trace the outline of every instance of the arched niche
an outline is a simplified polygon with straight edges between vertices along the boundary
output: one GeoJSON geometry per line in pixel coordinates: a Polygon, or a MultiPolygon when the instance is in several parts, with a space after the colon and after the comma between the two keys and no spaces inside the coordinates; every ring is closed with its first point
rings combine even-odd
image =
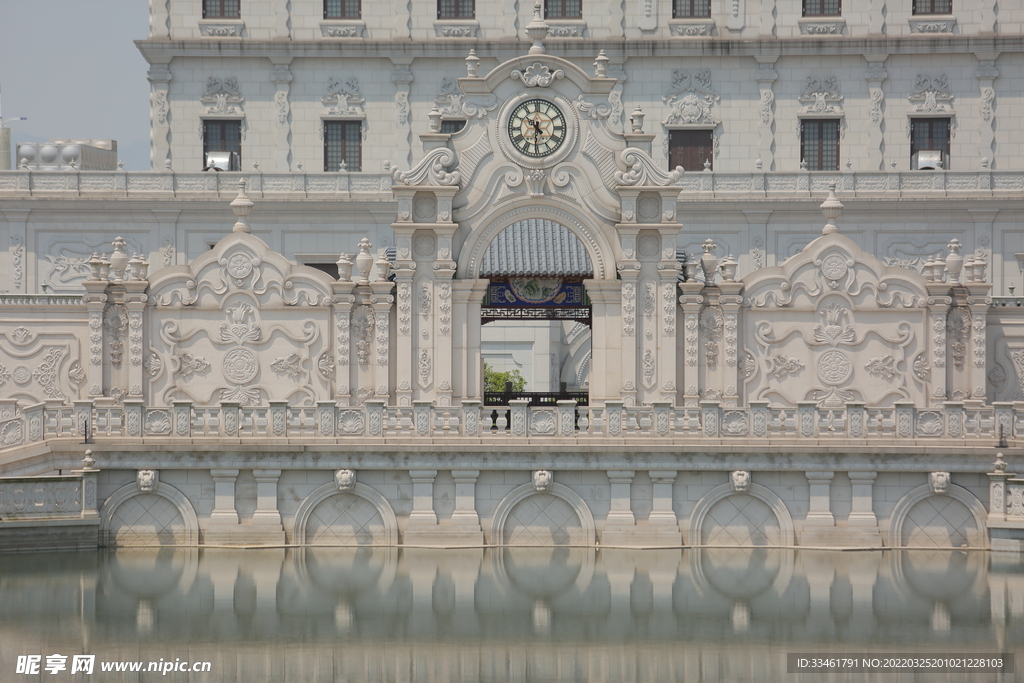
{"type": "Polygon", "coordinates": [[[306,532],[311,513],[315,510],[318,505],[335,495],[352,495],[366,500],[375,508],[383,523],[383,532],[380,540],[374,539],[374,545],[389,546],[394,546],[398,544],[398,527],[396,515],[387,500],[378,492],[372,488],[362,483],[356,483],[353,490],[344,492],[339,490],[335,483],[331,482],[316,489],[300,503],[293,522],[292,543],[298,545],[306,545],[306,532]]]}
{"type": "MultiPolygon", "coordinates": [[[[135,498],[146,496],[154,496],[166,500],[176,509],[182,520],[183,528],[180,542],[173,545],[194,546],[199,544],[199,527],[197,515],[190,501],[179,489],[159,481],[152,491],[144,492],[139,490],[138,485],[133,482],[118,489],[106,499],[100,511],[100,543],[105,546],[116,545],[116,539],[111,537],[112,527],[118,508],[135,498]]],[[[157,535],[159,541],[159,531],[157,535]]]]}
{"type": "MultiPolygon", "coordinates": [[[[983,505],[976,496],[964,487],[950,483],[947,493],[934,494],[928,484],[923,484],[908,491],[895,505],[890,516],[889,524],[888,545],[893,548],[904,547],[904,528],[918,503],[934,498],[936,503],[946,506],[955,501],[965,507],[975,525],[975,530],[961,529],[957,531],[966,539],[968,547],[977,548],[987,548],[986,520],[987,513],[983,505]]],[[[942,546],[937,542],[933,544],[915,544],[911,547],[959,547],[954,545],[942,546]]]]}
{"type": "Polygon", "coordinates": [[[766,504],[774,515],[779,525],[779,547],[795,546],[795,531],[792,518],[785,504],[779,496],[766,487],[752,482],[748,490],[743,492],[734,491],[728,482],[713,489],[698,501],[691,514],[687,544],[693,546],[700,546],[702,542],[702,529],[709,512],[719,502],[731,496],[750,496],[766,504]]]}
{"type": "Polygon", "coordinates": [[[543,492],[537,491],[532,483],[528,482],[515,488],[501,500],[495,510],[491,527],[491,545],[500,546],[504,544],[504,530],[510,514],[519,503],[535,495],[550,495],[568,504],[576,514],[581,526],[582,545],[596,545],[596,525],[592,514],[588,506],[581,496],[567,486],[557,483],[552,483],[548,490],[543,492]]]}

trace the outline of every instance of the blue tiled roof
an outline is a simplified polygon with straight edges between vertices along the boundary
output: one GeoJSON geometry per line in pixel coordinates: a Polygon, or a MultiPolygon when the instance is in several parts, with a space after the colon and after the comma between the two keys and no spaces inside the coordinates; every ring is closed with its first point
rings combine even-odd
{"type": "Polygon", "coordinates": [[[504,275],[568,276],[592,275],[593,271],[591,260],[582,242],[567,228],[557,223],[542,219],[528,219],[516,223],[502,230],[490,244],[482,259],[481,276],[504,275]]]}

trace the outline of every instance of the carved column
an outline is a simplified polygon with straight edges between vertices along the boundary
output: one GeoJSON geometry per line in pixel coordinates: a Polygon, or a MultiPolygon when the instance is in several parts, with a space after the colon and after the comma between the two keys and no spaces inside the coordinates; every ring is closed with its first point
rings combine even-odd
{"type": "MultiPolygon", "coordinates": [[[[412,406],[413,360],[413,325],[412,320],[413,310],[413,280],[416,270],[416,264],[412,258],[412,229],[392,224],[396,234],[396,260],[393,266],[396,286],[395,293],[397,314],[395,336],[396,357],[394,361],[397,386],[396,391],[396,405],[405,407],[412,406]]],[[[400,217],[407,214],[411,217],[411,211],[403,210],[403,200],[407,198],[399,194],[400,217]]],[[[407,199],[411,207],[411,194],[407,199]]]]}
{"type": "MultiPolygon", "coordinates": [[[[868,93],[870,102],[867,151],[868,159],[867,170],[872,171],[884,170],[884,160],[883,156],[884,140],[883,128],[884,124],[884,110],[885,106],[883,84],[887,77],[887,73],[884,68],[884,63],[888,56],[887,54],[864,55],[868,62],[868,68],[865,75],[868,85],[868,93]]],[[[873,13],[871,19],[873,29],[875,18],[873,13]]],[[[880,24],[878,33],[882,33],[880,24]]],[[[881,21],[881,13],[878,20],[881,21]]]]}
{"type": "Polygon", "coordinates": [[[351,369],[352,356],[351,349],[351,314],[355,298],[352,293],[356,283],[337,281],[331,284],[334,296],[332,302],[333,331],[335,355],[334,397],[340,405],[350,405],[352,376],[351,369]]]}
{"type": "Polygon", "coordinates": [[[661,193],[661,216],[663,223],[659,227],[661,243],[661,258],[657,265],[658,281],[658,298],[657,302],[659,323],[656,334],[658,351],[657,364],[657,396],[662,400],[675,403],[678,389],[676,381],[676,340],[677,332],[676,287],[679,277],[680,265],[676,257],[676,239],[682,227],[676,220],[676,206],[679,190],[666,188],[661,193]]]}
{"type": "Polygon", "coordinates": [[[697,407],[699,400],[700,383],[698,370],[699,348],[699,315],[704,298],[701,294],[703,286],[700,282],[686,282],[678,284],[682,294],[679,299],[683,314],[683,320],[681,328],[683,363],[678,372],[678,381],[682,387],[684,405],[688,407],[697,407]]]}
{"type": "MultiPolygon", "coordinates": [[[[947,338],[946,333],[947,317],[952,300],[948,293],[948,286],[941,283],[928,283],[927,287],[928,293],[928,312],[931,330],[930,346],[932,360],[930,373],[932,406],[948,398],[947,373],[947,338]]],[[[922,369],[922,373],[927,372],[922,369]]]]}
{"type": "Polygon", "coordinates": [[[390,376],[389,369],[390,347],[390,313],[394,298],[391,294],[394,285],[388,281],[370,282],[371,295],[368,300],[375,316],[374,335],[374,398],[387,400],[390,392],[390,376]]]}
{"type": "Polygon", "coordinates": [[[278,172],[285,173],[290,171],[290,163],[291,149],[289,138],[291,133],[290,120],[290,107],[289,98],[290,84],[293,78],[290,68],[291,57],[282,57],[274,56],[271,81],[277,87],[273,98],[275,109],[275,128],[276,150],[275,166],[278,172]]]}
{"type": "Polygon", "coordinates": [[[260,542],[266,543],[275,542],[284,543],[285,537],[278,505],[278,482],[281,473],[281,469],[254,469],[253,473],[257,484],[257,503],[252,519],[252,527],[259,527],[260,542]]]}
{"type": "Polygon", "coordinates": [[[970,294],[967,299],[967,304],[971,314],[971,325],[969,349],[966,363],[969,367],[968,382],[971,398],[976,401],[984,401],[986,397],[987,375],[987,349],[986,320],[991,298],[988,294],[993,285],[983,282],[968,282],[966,286],[970,294]]]}
{"type": "Polygon", "coordinates": [[[27,271],[27,222],[30,211],[5,209],[1,212],[6,220],[6,231],[8,240],[3,241],[1,255],[5,258],[0,264],[5,266],[10,278],[7,285],[11,293],[25,293],[29,291],[27,271]]]}
{"type": "Polygon", "coordinates": [[[151,170],[163,170],[166,161],[170,160],[170,117],[169,84],[172,78],[168,62],[163,64],[152,64],[147,74],[147,78],[151,84],[150,104],[151,108],[151,170]]]}
{"type": "Polygon", "coordinates": [[[394,139],[399,142],[399,148],[404,151],[407,164],[412,165],[412,145],[410,95],[411,85],[414,79],[411,69],[412,57],[392,57],[393,68],[391,79],[395,85],[396,91],[394,98],[394,102],[396,117],[396,129],[394,139]]]}
{"type": "Polygon", "coordinates": [[[637,333],[639,326],[638,302],[640,297],[639,286],[640,263],[635,259],[635,231],[634,234],[622,236],[622,248],[624,259],[616,264],[621,282],[621,336],[619,340],[621,384],[617,393],[627,407],[635,405],[638,379],[637,372],[637,349],[640,342],[637,333]]]}
{"type": "Polygon", "coordinates": [[[981,169],[992,168],[995,158],[995,129],[996,125],[994,107],[995,96],[994,81],[1000,74],[994,65],[999,53],[975,53],[979,63],[979,67],[976,73],[979,82],[980,108],[978,122],[979,131],[978,148],[981,169]]]}
{"type": "Polygon", "coordinates": [[[88,363],[83,363],[86,368],[87,396],[94,398],[103,396],[103,362],[104,352],[103,315],[107,299],[105,291],[108,284],[106,280],[90,279],[82,283],[87,293],[82,297],[88,313],[89,339],[89,356],[88,363]]]}
{"type": "MultiPolygon", "coordinates": [[[[774,155],[772,148],[774,141],[774,101],[773,84],[778,77],[777,73],[774,68],[775,56],[758,56],[759,70],[754,74],[759,86],[759,116],[760,122],[759,133],[758,157],[761,161],[763,169],[770,171],[775,170],[774,155]]],[[[765,25],[764,11],[767,7],[770,21],[773,26],[775,21],[771,17],[771,11],[775,3],[769,0],[762,4],[762,33],[765,25]]]]}
{"type": "Polygon", "coordinates": [[[452,388],[454,400],[482,400],[483,384],[481,346],[481,304],[490,280],[452,280],[453,334],[462,343],[454,345],[453,354],[452,388]]]}
{"type": "Polygon", "coordinates": [[[125,351],[128,329],[127,309],[125,305],[125,290],[123,281],[112,281],[107,287],[107,304],[103,316],[103,348],[105,352],[104,365],[104,394],[109,396],[128,395],[127,374],[125,367],[125,351]]]}
{"type": "Polygon", "coordinates": [[[738,368],[739,347],[738,332],[740,310],[743,298],[741,294],[743,286],[740,282],[727,282],[720,283],[719,287],[722,293],[719,298],[723,312],[722,347],[722,356],[720,360],[722,371],[723,407],[736,407],[739,401],[738,390],[740,386],[740,378],[738,368]]]}
{"type": "Polygon", "coordinates": [[[436,320],[435,335],[435,383],[434,392],[437,406],[448,407],[452,405],[453,383],[453,278],[457,262],[452,259],[454,251],[453,238],[457,226],[451,222],[453,190],[438,196],[438,220],[447,224],[438,226],[435,230],[437,241],[437,257],[433,264],[433,271],[436,284],[434,306],[434,316],[436,320]]]}
{"type": "Polygon", "coordinates": [[[144,291],[148,288],[148,282],[144,280],[132,280],[124,283],[125,291],[125,303],[128,313],[127,348],[128,352],[127,375],[128,395],[134,398],[139,398],[143,397],[144,379],[143,359],[145,346],[144,333],[144,312],[148,298],[144,291]]]}

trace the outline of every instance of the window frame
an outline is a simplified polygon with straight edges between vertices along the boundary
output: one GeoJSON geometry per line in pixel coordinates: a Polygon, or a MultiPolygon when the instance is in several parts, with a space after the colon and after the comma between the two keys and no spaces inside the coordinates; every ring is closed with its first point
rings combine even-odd
{"type": "Polygon", "coordinates": [[[833,18],[842,16],[842,0],[802,0],[802,17],[807,18],[833,18]],[[825,6],[833,2],[836,4],[836,12],[830,12],[825,6]]]}
{"type": "Polygon", "coordinates": [[[241,19],[241,0],[202,0],[202,19],[241,19]],[[225,13],[225,5],[229,3],[237,5],[234,15],[225,13]],[[215,5],[217,9],[215,13],[211,10],[215,5]]]}
{"type": "Polygon", "coordinates": [[[582,8],[583,0],[544,0],[544,16],[545,20],[581,20],[583,16],[582,8]],[[578,14],[567,14],[567,8],[570,4],[574,4],[578,6],[578,14]],[[558,13],[553,12],[552,8],[557,5],[558,13]]]}
{"type": "Polygon", "coordinates": [[[714,127],[707,126],[703,127],[669,128],[668,132],[668,164],[670,172],[677,166],[683,166],[685,172],[696,172],[704,170],[704,161],[710,161],[709,170],[714,171],[714,127]],[[697,161],[698,167],[690,168],[684,163],[678,162],[685,162],[686,150],[706,149],[708,154],[697,154],[705,159],[697,161]],[[687,137],[693,139],[696,134],[707,135],[706,144],[694,145],[673,144],[673,138],[680,142],[687,137]],[[673,150],[678,150],[674,155],[673,150]]]}
{"type": "Polygon", "coordinates": [[[441,123],[441,128],[440,132],[444,134],[449,134],[453,135],[463,130],[467,123],[467,119],[444,119],[441,123]],[[454,124],[460,124],[456,128],[454,124]]]}
{"type": "Polygon", "coordinates": [[[942,170],[950,170],[951,158],[952,120],[951,116],[931,117],[910,117],[910,156],[911,170],[918,170],[913,165],[914,154],[924,150],[937,150],[942,152],[942,170]],[[928,146],[918,146],[916,142],[918,138],[916,129],[920,124],[929,126],[928,137],[928,146]],[[936,140],[934,134],[934,125],[939,122],[945,123],[945,140],[939,145],[930,144],[936,140]]]}
{"type": "MultiPolygon", "coordinates": [[[[222,151],[235,152],[238,157],[239,168],[234,170],[240,171],[242,163],[242,134],[243,124],[242,119],[228,118],[202,118],[203,136],[203,146],[202,167],[205,168],[209,152],[214,151],[222,151]],[[237,149],[212,148],[210,145],[210,126],[219,126],[223,127],[227,124],[234,124],[237,128],[237,149]]],[[[226,137],[221,130],[220,136],[222,140],[226,137]]]]}
{"type": "Polygon", "coordinates": [[[912,0],[912,16],[943,15],[950,15],[953,13],[952,0],[912,0]],[[941,3],[949,6],[944,9],[935,9],[936,5],[941,3]],[[922,5],[927,5],[927,8],[922,9],[922,5]]]}
{"type": "Polygon", "coordinates": [[[672,5],[672,19],[706,19],[711,18],[711,0],[673,0],[672,5]],[[697,13],[694,7],[699,4],[706,4],[707,12],[706,14],[697,13]],[[680,11],[684,5],[689,7],[690,13],[684,13],[680,11]]]}
{"type": "Polygon", "coordinates": [[[361,20],[361,0],[323,0],[323,20],[361,20]],[[329,6],[332,2],[337,4],[342,10],[340,14],[334,15],[329,14],[329,6]],[[354,15],[348,14],[346,11],[350,4],[354,4],[357,8],[354,15]]]}
{"type": "Polygon", "coordinates": [[[364,123],[363,119],[325,119],[322,122],[323,130],[324,153],[323,157],[324,165],[324,172],[340,172],[340,162],[335,164],[336,168],[330,168],[331,152],[329,148],[331,141],[331,129],[341,124],[343,132],[341,142],[343,146],[340,157],[346,161],[346,172],[362,172],[362,132],[364,123]],[[357,158],[356,169],[349,162],[347,144],[352,141],[356,142],[357,148],[356,154],[357,158]],[[347,140],[346,126],[354,126],[356,133],[354,140],[347,140]]]}
{"type": "Polygon", "coordinates": [[[839,171],[841,162],[841,144],[842,122],[840,118],[800,118],[800,160],[801,168],[806,161],[806,170],[813,171],[839,171]],[[818,130],[818,139],[815,141],[818,145],[817,157],[812,161],[808,159],[808,139],[807,141],[808,124],[818,130]],[[834,142],[834,149],[835,163],[834,167],[824,167],[823,165],[827,158],[826,142],[834,142]],[[834,126],[834,137],[830,140],[825,137],[825,124],[831,127],[834,126]]]}
{"type": "Polygon", "coordinates": [[[475,0],[437,0],[437,20],[441,21],[464,20],[475,20],[475,0]],[[444,6],[450,3],[453,8],[450,16],[445,14],[444,6]],[[470,10],[466,13],[466,4],[470,10]]]}

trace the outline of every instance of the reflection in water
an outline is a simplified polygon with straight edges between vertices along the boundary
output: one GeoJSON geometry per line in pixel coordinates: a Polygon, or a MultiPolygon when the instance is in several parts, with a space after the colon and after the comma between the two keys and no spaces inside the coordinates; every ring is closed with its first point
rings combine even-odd
{"type": "MultiPolygon", "coordinates": [[[[312,548],[288,550],[125,550],[98,553],[0,556],[0,681],[13,674],[17,654],[95,653],[99,660],[176,658],[214,661],[213,673],[193,680],[250,682],[273,672],[274,681],[366,680],[371,681],[672,681],[795,680],[786,673],[786,652],[1014,651],[1024,636],[1024,568],[1015,557],[952,551],[824,552],[754,548],[645,551],[555,547],[449,550],[382,548],[312,548]]],[[[859,673],[858,681],[876,680],[859,673]]]]}

